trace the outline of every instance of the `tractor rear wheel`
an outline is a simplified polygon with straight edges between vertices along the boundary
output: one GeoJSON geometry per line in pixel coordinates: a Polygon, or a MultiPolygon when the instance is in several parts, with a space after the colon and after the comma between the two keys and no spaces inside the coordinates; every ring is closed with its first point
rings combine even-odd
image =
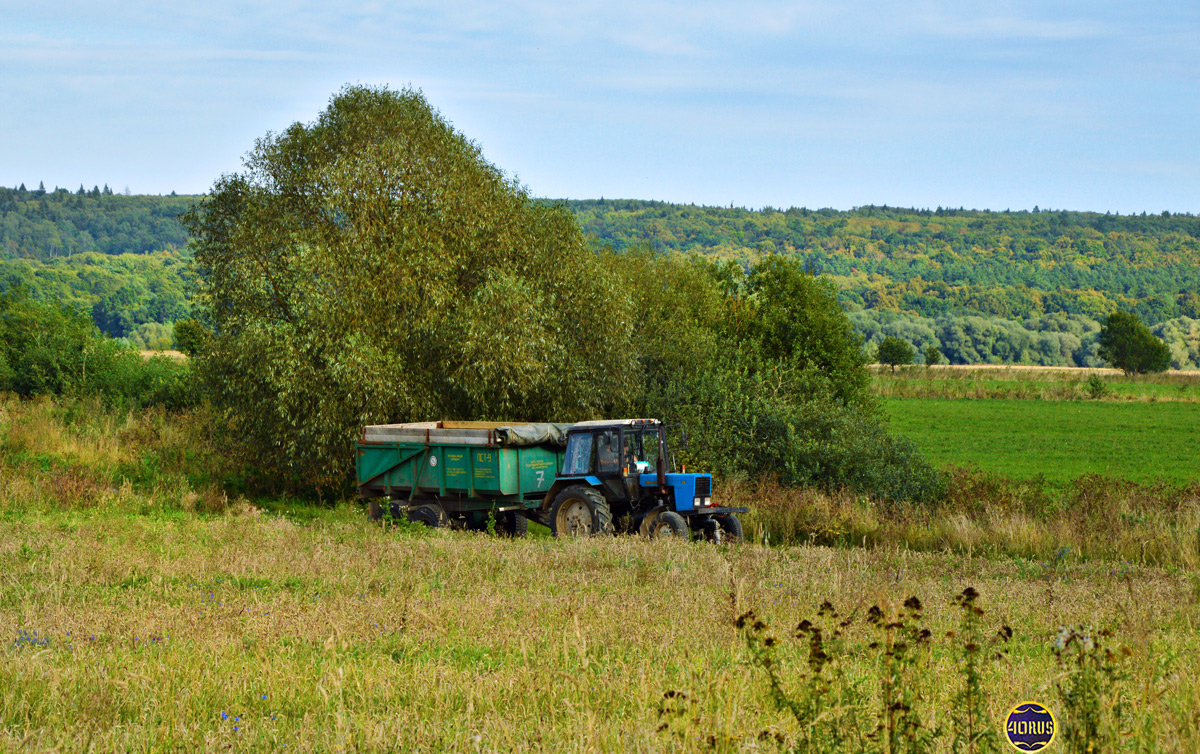
{"type": "Polygon", "coordinates": [[[515,512],[506,512],[499,515],[496,520],[496,533],[502,536],[517,538],[525,537],[528,531],[529,521],[526,517],[515,512]]]}
{"type": "Polygon", "coordinates": [[[439,528],[449,526],[449,519],[443,508],[439,505],[435,504],[424,504],[412,509],[408,513],[408,520],[412,522],[425,524],[427,526],[433,528],[439,528]]]}
{"type": "Polygon", "coordinates": [[[675,536],[690,540],[690,530],[684,517],[675,511],[661,510],[649,524],[649,537],[654,538],[675,536]]]}
{"type": "Polygon", "coordinates": [[[744,539],[743,526],[735,514],[720,514],[713,517],[719,525],[721,532],[721,542],[727,544],[741,544],[744,539]]]}
{"type": "Polygon", "coordinates": [[[599,492],[592,488],[577,485],[566,488],[557,495],[550,511],[550,526],[552,534],[556,537],[590,536],[600,534],[608,534],[612,532],[612,514],[608,503],[599,492]]]}

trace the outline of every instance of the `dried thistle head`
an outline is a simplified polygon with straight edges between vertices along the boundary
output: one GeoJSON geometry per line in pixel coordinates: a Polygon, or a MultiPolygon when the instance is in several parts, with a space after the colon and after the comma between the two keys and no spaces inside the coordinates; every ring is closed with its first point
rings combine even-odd
{"type": "Polygon", "coordinates": [[[979,594],[973,587],[968,586],[960,594],[955,597],[955,603],[966,609],[971,607],[978,598],[979,594]]]}

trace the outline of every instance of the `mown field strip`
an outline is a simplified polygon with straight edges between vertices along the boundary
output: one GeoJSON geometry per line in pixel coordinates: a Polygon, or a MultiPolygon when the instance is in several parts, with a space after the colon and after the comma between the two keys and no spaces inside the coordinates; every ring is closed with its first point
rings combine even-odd
{"type": "Polygon", "coordinates": [[[938,466],[972,466],[1018,478],[1042,476],[1053,481],[1069,481],[1091,473],[1144,482],[1159,480],[1182,483],[1200,480],[1200,404],[1180,402],[1118,402],[888,398],[882,401],[894,431],[913,439],[938,466]]]}

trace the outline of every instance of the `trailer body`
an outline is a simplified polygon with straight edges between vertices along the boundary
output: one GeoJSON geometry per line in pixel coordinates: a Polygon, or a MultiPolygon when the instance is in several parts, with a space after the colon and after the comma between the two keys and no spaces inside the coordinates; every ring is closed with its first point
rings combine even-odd
{"type": "Polygon", "coordinates": [[[545,430],[546,440],[539,442],[514,436],[510,429],[543,427],[548,425],[517,425],[481,422],[429,422],[420,424],[380,425],[365,428],[357,444],[357,479],[360,497],[387,497],[394,501],[412,503],[434,500],[451,515],[476,511],[521,509],[538,507],[554,483],[563,460],[563,448],[555,445],[553,430],[545,430]]]}

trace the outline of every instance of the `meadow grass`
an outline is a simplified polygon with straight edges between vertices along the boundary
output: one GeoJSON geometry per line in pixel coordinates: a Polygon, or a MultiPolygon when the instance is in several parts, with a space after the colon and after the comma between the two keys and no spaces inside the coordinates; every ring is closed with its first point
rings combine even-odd
{"type": "Polygon", "coordinates": [[[823,545],[893,548],[933,552],[954,552],[976,557],[1015,558],[1028,561],[1030,570],[1045,572],[1065,563],[1118,562],[1125,565],[1154,566],[1191,572],[1200,568],[1200,486],[1139,485],[1097,477],[1084,478],[1065,486],[1016,482],[994,476],[960,471],[953,474],[947,497],[926,503],[883,502],[854,492],[784,487],[769,479],[724,482],[713,493],[732,505],[746,505],[752,510],[743,518],[748,537],[756,542],[786,545],[804,543],[823,545]]]}
{"type": "Polygon", "coordinates": [[[1180,402],[1145,402],[988,400],[925,398],[895,398],[882,400],[894,431],[915,441],[936,466],[972,467],[1019,479],[1042,477],[1053,482],[1067,482],[1089,474],[1145,482],[1163,480],[1184,484],[1200,478],[1200,404],[1180,402]]]}
{"type": "Polygon", "coordinates": [[[512,751],[725,751],[786,749],[804,738],[797,721],[780,708],[734,621],[750,609],[783,637],[775,663],[786,688],[804,682],[804,643],[787,640],[792,627],[829,599],[846,615],[856,615],[839,660],[847,688],[856,688],[866,706],[879,703],[878,662],[865,616],[874,604],[894,612],[910,594],[921,598],[933,640],[908,682],[929,725],[948,721],[958,690],[959,644],[943,637],[960,624],[952,598],[970,585],[982,592],[993,630],[1011,625],[1007,659],[985,662],[981,672],[986,724],[996,732],[1007,709],[1026,698],[1062,706],[1052,642],[1063,624],[1109,629],[1133,654],[1122,662],[1126,727],[1147,750],[1191,751],[1200,707],[1197,584],[1181,572],[1101,563],[1062,563],[1045,570],[1021,559],[992,559],[889,548],[729,547],[625,537],[572,541],[509,541],[466,532],[397,530],[367,524],[360,510],[344,506],[302,523],[246,508],[238,515],[135,516],[109,504],[82,511],[19,513],[9,500],[0,527],[0,622],[8,628],[0,668],[0,746],[13,750],[512,751]],[[691,699],[682,718],[663,706],[680,693],[691,699]]]}

